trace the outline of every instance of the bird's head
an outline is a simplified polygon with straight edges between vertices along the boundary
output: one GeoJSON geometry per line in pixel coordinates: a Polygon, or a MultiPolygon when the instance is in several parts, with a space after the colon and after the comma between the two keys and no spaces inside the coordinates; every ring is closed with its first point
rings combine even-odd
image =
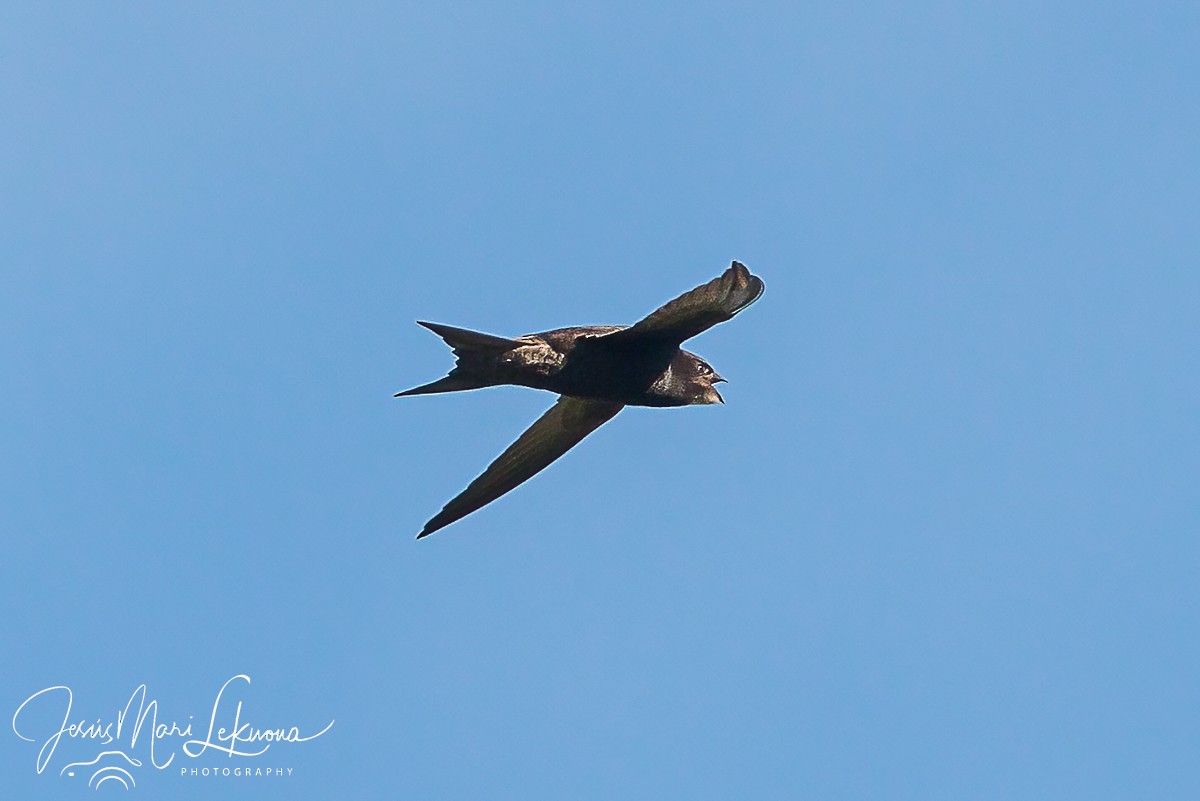
{"type": "Polygon", "coordinates": [[[687,362],[688,368],[680,378],[684,379],[684,384],[690,405],[724,404],[723,399],[714,385],[726,381],[708,363],[692,354],[686,354],[691,357],[687,362]]]}

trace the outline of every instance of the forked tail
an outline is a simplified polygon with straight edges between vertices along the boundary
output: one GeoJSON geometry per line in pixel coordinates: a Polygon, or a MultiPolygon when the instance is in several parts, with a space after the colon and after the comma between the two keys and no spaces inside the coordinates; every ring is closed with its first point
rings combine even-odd
{"type": "Polygon", "coordinates": [[[418,324],[432,331],[443,339],[452,349],[457,359],[456,365],[448,375],[436,381],[398,393],[394,397],[441,393],[474,389],[505,383],[497,378],[497,360],[501,354],[525,344],[511,339],[440,324],[418,321],[418,324]]]}

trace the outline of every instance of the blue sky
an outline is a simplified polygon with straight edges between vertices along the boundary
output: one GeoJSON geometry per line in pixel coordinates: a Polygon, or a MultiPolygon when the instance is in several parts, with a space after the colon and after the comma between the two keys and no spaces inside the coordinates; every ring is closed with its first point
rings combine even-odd
{"type": "MultiPolygon", "coordinates": [[[[832,799],[1185,798],[1197,795],[1197,538],[1200,135],[1200,16],[1190,4],[592,4],[205,4],[9,4],[0,25],[0,367],[5,377],[0,496],[4,576],[0,699],[7,715],[43,687],[70,686],[79,720],[111,719],[142,683],[164,718],[204,720],[228,678],[252,723],[329,732],[250,760],[204,756],[138,772],[143,798],[809,798],[832,799]],[[757,306],[689,344],[730,380],[723,407],[627,410],[551,468],[494,505],[418,543],[418,528],[552,402],[551,395],[513,388],[395,400],[391,393],[442,376],[452,357],[416,318],[513,335],[571,324],[628,324],[738,258],[767,282],[757,306]],[[287,779],[181,778],[184,765],[293,767],[287,779]]],[[[96,741],[65,740],[46,771],[9,726],[0,753],[5,786],[22,799],[69,797],[63,764],[97,754],[96,741]]],[[[19,721],[28,731],[52,732],[49,705],[19,721]]]]}

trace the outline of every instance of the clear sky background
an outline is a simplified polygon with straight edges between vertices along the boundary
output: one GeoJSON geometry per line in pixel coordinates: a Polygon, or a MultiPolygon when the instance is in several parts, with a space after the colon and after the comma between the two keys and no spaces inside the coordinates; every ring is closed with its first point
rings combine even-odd
{"type": "MultiPolygon", "coordinates": [[[[248,673],[243,721],[330,732],[240,764],[294,767],[290,780],[185,779],[174,770],[139,772],[142,798],[444,798],[1185,799],[1199,796],[1198,565],[1200,202],[1200,14],[1192,3],[930,3],[706,4],[6,4],[0,15],[0,527],[2,539],[0,698],[4,719],[41,687],[70,685],[78,719],[110,719],[143,682],[167,719],[204,718],[225,679],[248,673]],[[439,377],[453,364],[448,349],[412,321],[423,318],[512,336],[569,324],[626,324],[721,271],[737,257],[767,282],[758,305],[689,344],[729,379],[723,407],[627,410],[548,470],[497,503],[418,543],[419,527],[552,402],[550,394],[509,388],[396,400],[391,393],[439,377]]],[[[10,798],[64,798],[92,791],[34,767],[35,751],[5,724],[0,767],[10,798]]]]}

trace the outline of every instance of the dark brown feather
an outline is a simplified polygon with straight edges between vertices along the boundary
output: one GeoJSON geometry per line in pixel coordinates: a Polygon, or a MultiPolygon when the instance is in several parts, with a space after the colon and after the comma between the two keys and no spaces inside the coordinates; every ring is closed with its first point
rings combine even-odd
{"type": "Polygon", "coordinates": [[[563,396],[490,465],[487,469],[425,525],[417,538],[422,538],[480,508],[515,488],[549,465],[623,408],[622,404],[563,396]]]}
{"type": "Polygon", "coordinates": [[[634,325],[603,337],[615,341],[629,341],[639,338],[663,340],[679,344],[717,324],[728,320],[758,299],[764,290],[764,284],[757,276],[753,276],[742,263],[735,261],[721,276],[688,292],[669,302],[634,325]]]}

